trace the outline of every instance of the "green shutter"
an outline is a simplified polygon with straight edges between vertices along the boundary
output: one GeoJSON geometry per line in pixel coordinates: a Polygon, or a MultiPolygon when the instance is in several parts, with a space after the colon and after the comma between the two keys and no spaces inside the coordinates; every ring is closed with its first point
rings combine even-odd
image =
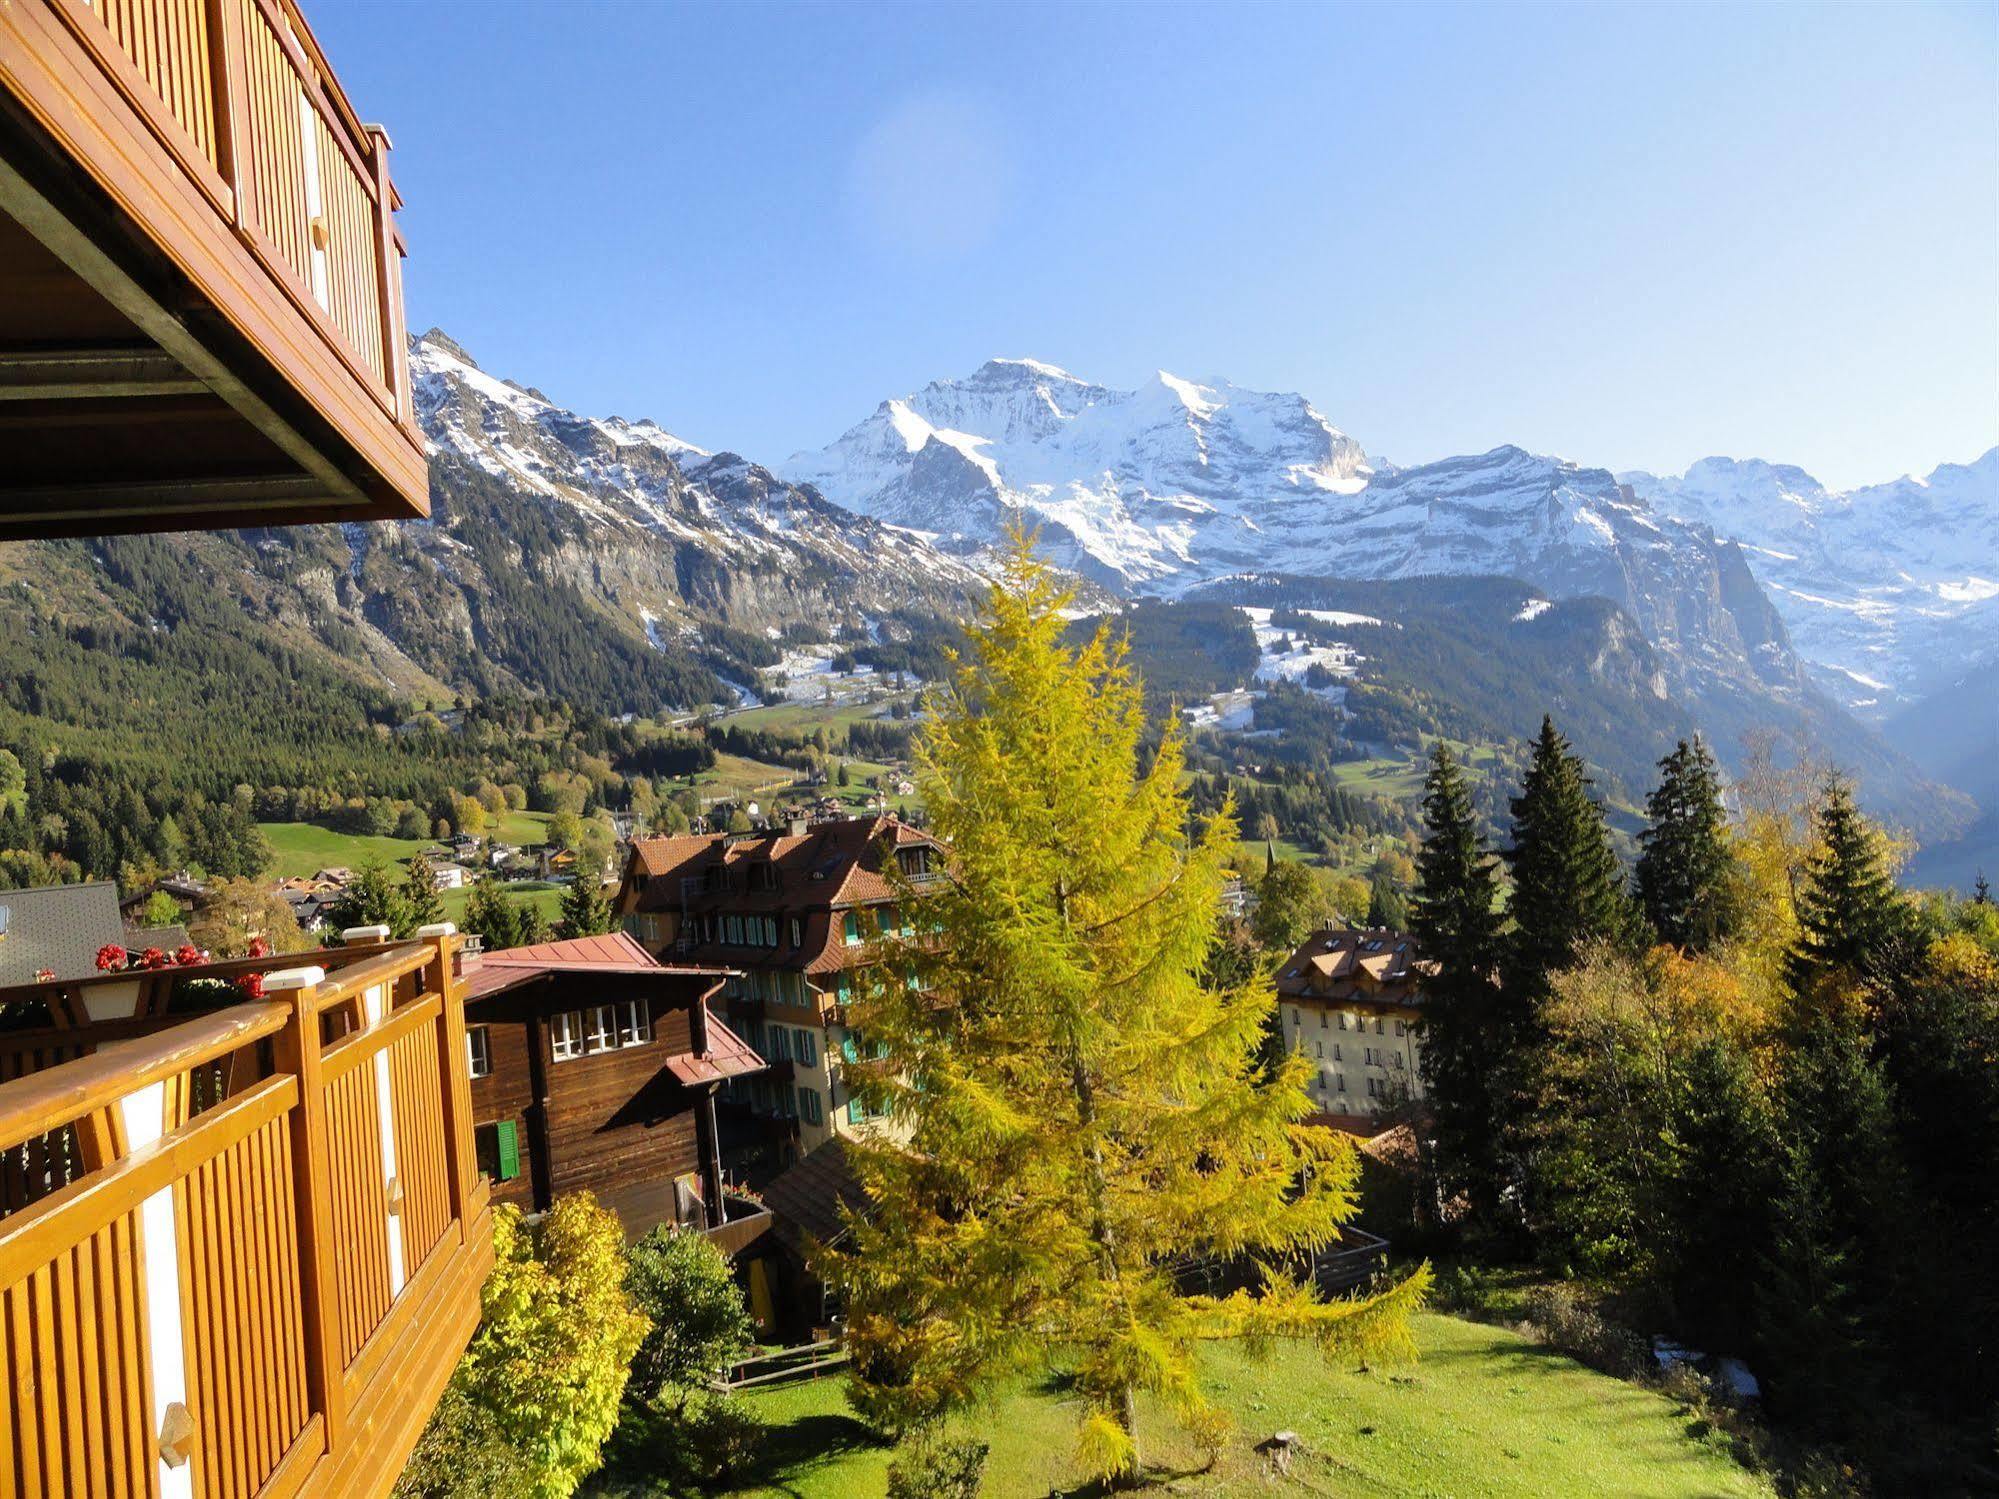
{"type": "Polygon", "coordinates": [[[849,945],[858,944],[861,940],[859,918],[858,913],[849,910],[844,916],[844,934],[845,942],[849,945]]]}
{"type": "Polygon", "coordinates": [[[858,1098],[850,1098],[847,1107],[847,1113],[849,1124],[858,1125],[864,1122],[865,1114],[863,1105],[858,1098]]]}
{"type": "Polygon", "coordinates": [[[520,1169],[516,1122],[509,1120],[498,1123],[495,1129],[498,1159],[498,1180],[509,1181],[518,1177],[520,1169]]]}

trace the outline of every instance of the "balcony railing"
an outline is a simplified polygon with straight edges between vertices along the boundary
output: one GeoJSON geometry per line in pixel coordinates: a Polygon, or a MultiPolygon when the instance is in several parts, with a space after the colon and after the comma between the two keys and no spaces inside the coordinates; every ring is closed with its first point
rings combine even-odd
{"type": "MultiPolygon", "coordinates": [[[[188,283],[162,302],[114,251],[110,271],[96,266],[96,221],[71,213],[70,245],[25,196],[0,206],[38,227],[57,254],[128,314],[158,349],[82,349],[58,378],[40,365],[18,378],[0,368],[16,399],[77,394],[171,401],[212,389],[301,467],[288,492],[276,474],[228,481],[267,507],[296,507],[300,519],[422,514],[427,509],[425,467],[409,387],[398,234],[385,131],[360,121],[293,0],[17,0],[0,6],[0,94],[12,94],[60,152],[66,178],[89,182],[188,283]],[[218,312],[282,376],[282,387],[267,391],[243,379],[232,354],[208,338],[175,302],[218,312]],[[293,409],[301,398],[346,444],[328,444],[293,409]],[[108,375],[76,359],[103,361],[108,352],[122,360],[108,375]]],[[[220,474],[202,480],[212,508],[232,503],[220,474]]],[[[185,500],[199,523],[231,523],[185,500]]],[[[116,515],[117,500],[105,500],[99,519],[116,515]]]]}
{"type": "Polygon", "coordinates": [[[159,1012],[165,995],[191,1003],[244,973],[245,963],[172,970],[135,991],[129,974],[0,993],[13,1015],[39,1000],[57,1025],[1,1032],[0,1137],[0,1380],[11,1396],[0,1416],[0,1494],[347,1495],[387,1490],[479,1319],[479,1288],[492,1259],[486,1188],[473,1163],[463,1018],[452,936],[414,942],[308,955],[306,965],[264,975],[264,995],[183,1018],[159,1012]]]}

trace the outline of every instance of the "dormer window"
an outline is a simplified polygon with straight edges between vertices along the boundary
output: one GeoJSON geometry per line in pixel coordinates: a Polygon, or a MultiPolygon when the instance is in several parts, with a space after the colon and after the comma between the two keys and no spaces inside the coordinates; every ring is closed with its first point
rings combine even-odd
{"type": "Polygon", "coordinates": [[[918,845],[897,850],[896,854],[903,876],[913,879],[924,876],[931,872],[930,855],[932,850],[926,845],[918,845]]]}

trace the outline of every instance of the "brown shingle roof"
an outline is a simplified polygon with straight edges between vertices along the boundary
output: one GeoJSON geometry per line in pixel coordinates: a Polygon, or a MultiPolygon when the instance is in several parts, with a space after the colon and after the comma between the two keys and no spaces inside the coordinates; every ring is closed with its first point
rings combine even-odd
{"type": "Polygon", "coordinates": [[[1423,959],[1411,937],[1386,929],[1326,929],[1314,933],[1279,967],[1276,987],[1280,996],[1298,1000],[1333,1000],[1404,1007],[1420,1006],[1422,981],[1436,970],[1434,964],[1423,959]]]}
{"type": "Polygon", "coordinates": [[[764,1203],[772,1213],[772,1231],[791,1248],[802,1253],[809,1239],[827,1245],[836,1242],[845,1230],[840,1211],[842,1205],[858,1209],[868,1200],[847,1159],[844,1142],[837,1137],[809,1153],[770,1183],[763,1192],[764,1203]]]}

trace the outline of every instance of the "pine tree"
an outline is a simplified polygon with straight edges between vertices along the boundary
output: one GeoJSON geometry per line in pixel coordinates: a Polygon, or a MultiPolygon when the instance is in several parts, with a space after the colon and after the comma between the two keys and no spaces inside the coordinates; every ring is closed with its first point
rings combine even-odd
{"type": "Polygon", "coordinates": [[[1659,764],[1663,777],[1646,804],[1651,825],[1639,836],[1644,849],[1636,868],[1637,892],[1643,911],[1660,940],[1689,952],[1703,953],[1732,934],[1738,919],[1738,880],[1714,760],[1698,735],[1690,743],[1684,739],[1659,764]]]}
{"type": "Polygon", "coordinates": [[[468,900],[464,915],[465,930],[482,937],[486,951],[498,951],[524,945],[518,913],[501,892],[499,881],[489,878],[476,883],[468,900]]]}
{"type": "Polygon", "coordinates": [[[610,930],[614,922],[614,917],[603,885],[592,871],[580,869],[563,894],[561,928],[563,936],[570,939],[601,934],[610,930]]]}
{"type": "Polygon", "coordinates": [[[408,936],[415,928],[403,891],[381,864],[363,866],[342,891],[328,914],[333,926],[340,930],[366,926],[385,925],[396,938],[408,936]]]}
{"type": "Polygon", "coordinates": [[[1406,1316],[1428,1284],[1425,1270],[1379,1296],[1329,1303],[1283,1273],[1298,1253],[1326,1246],[1355,1211],[1356,1156],[1348,1136],[1307,1125],[1306,1060],[1288,1055],[1273,1073],[1257,1058],[1274,997],[1263,979],[1218,992],[1201,982],[1236,828],[1227,808],[1189,834],[1180,730],[1171,720],[1146,771],[1138,771],[1144,704],[1121,645],[1104,632],[1079,648],[1064,644],[1066,595],[1020,538],[918,745],[918,774],[935,831],[950,850],[949,877],[911,884],[887,865],[910,926],[934,937],[881,939],[861,973],[851,1021],[879,1054],[845,1070],[864,1103],[889,1110],[892,1131],[845,1147],[871,1204],[821,1265],[846,1300],[858,1406],[897,1425],[939,1417],[1012,1372],[1072,1359],[1081,1410],[1080,1459],[1094,1475],[1128,1482],[1139,1470],[1136,1394],[1150,1390],[1206,1441],[1218,1441],[1224,1417],[1203,1393],[1194,1354],[1201,1339],[1287,1336],[1385,1351],[1407,1346],[1406,1316]],[[1173,1265],[1190,1257],[1269,1265],[1274,1278],[1225,1295],[1183,1295],[1173,1265]]]}
{"type": "Polygon", "coordinates": [[[1588,941],[1620,939],[1630,931],[1631,913],[1601,807],[1591,799],[1583,762],[1545,715],[1519,795],[1512,799],[1513,845],[1506,855],[1515,882],[1510,907],[1514,924],[1505,979],[1508,1003],[1531,1025],[1533,1008],[1545,994],[1549,975],[1573,962],[1588,941]]]}
{"type": "Polygon", "coordinates": [[[438,897],[433,866],[421,853],[411,857],[402,885],[401,894],[411,931],[440,922],[444,919],[442,904],[438,897]]]}
{"type": "Polygon", "coordinates": [[[1488,1227],[1495,1223],[1504,1176],[1494,1152],[1498,1134],[1497,1110],[1489,1085],[1491,1056],[1506,1040],[1492,1033],[1504,918],[1497,912],[1498,871],[1481,838],[1470,789],[1461,767],[1441,740],[1433,750],[1423,806],[1425,832],[1410,907],[1410,927],[1423,960],[1437,964],[1436,974],[1424,983],[1423,1055],[1424,1087],[1431,1106],[1439,1183],[1446,1197],[1464,1197],[1476,1224],[1488,1227]]]}
{"type": "Polygon", "coordinates": [[[1795,900],[1800,933],[1787,965],[1790,984],[1802,997],[1822,975],[1837,970],[1858,978],[1883,977],[1908,929],[1907,907],[1887,868],[1881,835],[1857,809],[1849,782],[1836,776],[1829,781],[1814,820],[1818,842],[1795,900]]]}

